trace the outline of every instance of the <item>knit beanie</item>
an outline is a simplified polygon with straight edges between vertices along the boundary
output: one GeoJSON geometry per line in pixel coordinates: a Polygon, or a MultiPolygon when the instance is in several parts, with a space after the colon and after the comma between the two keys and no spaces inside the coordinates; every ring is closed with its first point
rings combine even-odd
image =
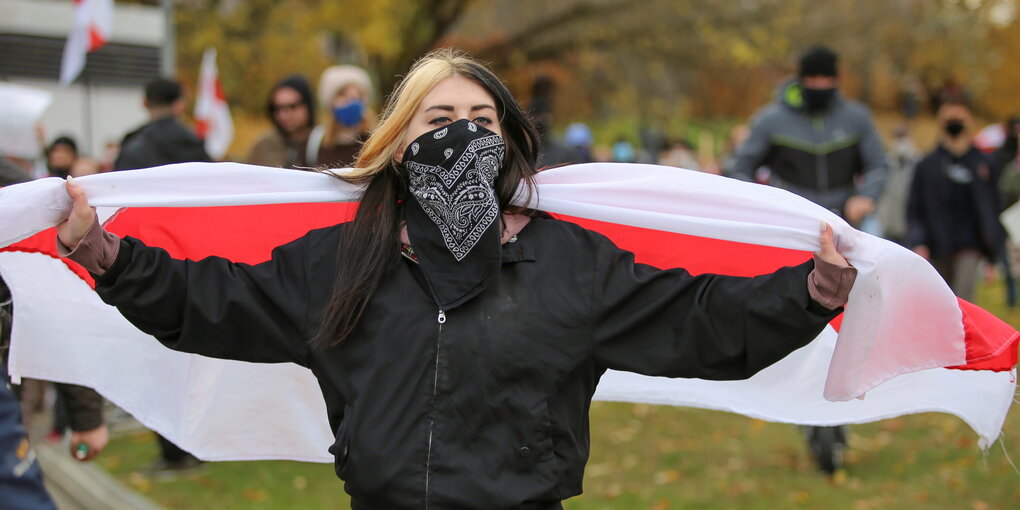
{"type": "Polygon", "coordinates": [[[800,57],[798,74],[800,77],[811,76],[827,76],[834,77],[838,75],[837,67],[838,55],[826,46],[814,46],[807,51],[800,57]]]}
{"type": "Polygon", "coordinates": [[[319,80],[319,91],[318,95],[320,107],[326,110],[331,109],[333,97],[348,85],[355,85],[361,89],[366,103],[374,103],[374,92],[371,79],[366,71],[362,68],[350,65],[331,66],[324,70],[319,80]]]}

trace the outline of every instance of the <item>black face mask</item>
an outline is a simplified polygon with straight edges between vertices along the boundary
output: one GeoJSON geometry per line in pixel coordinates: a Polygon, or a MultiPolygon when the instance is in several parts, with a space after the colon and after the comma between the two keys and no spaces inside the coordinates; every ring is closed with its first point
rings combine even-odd
{"type": "Polygon", "coordinates": [[[821,89],[809,88],[804,87],[802,90],[802,96],[806,110],[811,112],[815,112],[823,110],[827,108],[835,95],[836,89],[834,88],[821,89]]]}
{"type": "Polygon", "coordinates": [[[945,131],[949,137],[954,138],[958,136],[963,132],[965,128],[965,124],[961,120],[955,119],[951,119],[946,122],[944,126],[945,131]]]}
{"type": "Polygon", "coordinates": [[[489,278],[499,269],[501,256],[500,235],[500,207],[494,184],[504,158],[505,146],[500,136],[466,119],[462,119],[446,126],[423,134],[410,144],[403,155],[403,164],[408,173],[409,195],[404,207],[408,233],[414,252],[437,301],[443,309],[451,309],[483,291],[489,278]]]}

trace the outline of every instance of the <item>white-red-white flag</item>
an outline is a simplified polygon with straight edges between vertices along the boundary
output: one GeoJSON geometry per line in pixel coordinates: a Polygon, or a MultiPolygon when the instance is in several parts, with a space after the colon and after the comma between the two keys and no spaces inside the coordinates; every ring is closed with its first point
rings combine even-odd
{"type": "Polygon", "coordinates": [[[204,52],[199,75],[198,93],[195,106],[194,113],[196,124],[196,131],[199,137],[204,139],[207,153],[214,159],[222,159],[226,154],[234,135],[232,119],[216,66],[216,49],[208,48],[204,52]]]}
{"type": "MultiPolygon", "coordinates": [[[[941,412],[958,415],[977,432],[984,447],[997,438],[1014,397],[1018,332],[977,306],[957,300],[930,264],[908,250],[854,229],[830,212],[784,190],[668,167],[603,163],[560,167],[539,173],[535,207],[601,233],[635,254],[637,261],[659,267],[683,267],[692,272],[751,276],[806,261],[818,246],[819,219],[832,224],[838,248],[859,271],[845,312],[810,344],[744,382],[672,379],[609,371],[602,377],[594,398],[721,409],[767,420],[816,425],[866,422],[910,413],[941,412]]],[[[17,303],[9,362],[10,374],[91,386],[184,449],[206,460],[280,459],[333,461],[324,448],[333,442],[319,386],[310,371],[293,364],[260,364],[214,359],[171,351],[137,329],[95,294],[91,277],[80,266],[56,256],[54,226],[66,217],[71,205],[62,180],[51,177],[0,189],[0,271],[17,303]]],[[[167,249],[173,257],[199,260],[215,254],[235,262],[256,263],[269,259],[272,248],[353,216],[360,189],[322,173],[293,171],[232,163],[186,163],[150,169],[92,175],[78,179],[109,231],[167,249]]]]}
{"type": "Polygon", "coordinates": [[[60,77],[60,84],[67,85],[74,81],[85,67],[87,53],[96,51],[108,41],[112,32],[113,24],[113,0],[73,0],[75,9],[74,18],[74,23],[65,45],[61,66],[60,77]]]}

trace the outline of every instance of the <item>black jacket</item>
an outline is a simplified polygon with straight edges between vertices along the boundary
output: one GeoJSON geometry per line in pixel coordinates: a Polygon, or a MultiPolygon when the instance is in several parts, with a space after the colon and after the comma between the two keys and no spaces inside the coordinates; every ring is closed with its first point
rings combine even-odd
{"type": "Polygon", "coordinates": [[[563,221],[536,218],[502,249],[502,268],[485,292],[456,308],[442,313],[416,276],[418,265],[405,259],[376,291],[352,337],[323,352],[310,350],[306,343],[329,296],[336,271],[336,248],[343,239],[345,224],[318,230],[275,250],[271,260],[253,267],[212,257],[197,262],[172,260],[165,251],[125,238],[116,262],[96,281],[98,294],[138,327],[174,349],[216,357],[259,362],[293,362],[309,368],[319,380],[336,440],[330,451],[355,509],[468,509],[558,508],[561,500],[581,493],[583,472],[589,451],[588,408],[599,377],[609,368],[651,375],[725,380],[746,378],[812,340],[835,314],[810,300],[806,280],[813,262],[754,278],[705,275],[693,277],[682,269],[660,270],[638,263],[603,236],[563,221]]]}
{"type": "Polygon", "coordinates": [[[114,170],[125,170],[145,168],[175,163],[190,162],[206,162],[211,160],[204,148],[204,142],[170,114],[155,120],[126,135],[121,143],[120,153],[114,163],[114,170]]]}
{"type": "Polygon", "coordinates": [[[995,260],[1003,247],[1005,233],[998,220],[999,198],[997,183],[989,159],[974,147],[958,158],[940,145],[916,165],[907,210],[908,220],[907,242],[910,247],[927,245],[933,258],[951,257],[960,250],[977,249],[991,260],[995,260]]]}

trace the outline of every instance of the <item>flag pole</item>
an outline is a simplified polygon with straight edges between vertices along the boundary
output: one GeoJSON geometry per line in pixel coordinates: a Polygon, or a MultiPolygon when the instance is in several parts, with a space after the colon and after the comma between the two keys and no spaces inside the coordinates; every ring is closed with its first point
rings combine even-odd
{"type": "Polygon", "coordinates": [[[164,23],[164,39],[161,54],[161,72],[164,77],[168,78],[172,78],[176,76],[176,59],[174,13],[173,0],[161,0],[161,5],[163,9],[164,23]]]}
{"type": "Polygon", "coordinates": [[[94,126],[92,111],[92,92],[91,81],[88,74],[84,72],[81,80],[84,87],[84,97],[82,102],[83,106],[83,123],[84,127],[83,142],[83,146],[88,148],[89,152],[92,152],[92,133],[94,126]]]}

